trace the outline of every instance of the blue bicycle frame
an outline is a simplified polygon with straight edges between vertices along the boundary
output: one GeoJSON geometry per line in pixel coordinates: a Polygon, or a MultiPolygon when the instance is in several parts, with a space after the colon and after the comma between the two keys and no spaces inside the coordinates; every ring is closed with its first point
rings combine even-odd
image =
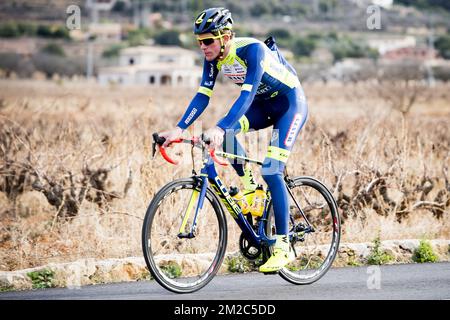
{"type": "MultiPolygon", "coordinates": [[[[257,232],[255,232],[253,228],[242,212],[240,207],[230,195],[227,189],[218,176],[213,159],[209,156],[204,159],[204,165],[201,171],[200,178],[202,182],[197,207],[192,225],[195,231],[196,222],[198,214],[202,209],[208,186],[210,184],[242,231],[246,239],[253,245],[259,248],[263,244],[270,246],[275,243],[275,239],[268,238],[265,231],[265,227],[266,223],[259,223],[257,232]]],[[[260,162],[246,158],[223,152],[217,152],[217,154],[223,157],[234,158],[239,158],[248,162],[252,162],[260,164],[260,162]]],[[[268,198],[267,200],[261,220],[267,222],[268,211],[267,210],[267,203],[271,202],[268,198]]]]}

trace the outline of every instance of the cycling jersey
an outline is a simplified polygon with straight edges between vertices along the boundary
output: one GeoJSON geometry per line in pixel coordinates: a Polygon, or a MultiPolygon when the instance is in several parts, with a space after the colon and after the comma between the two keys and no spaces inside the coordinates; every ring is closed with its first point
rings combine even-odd
{"type": "Polygon", "coordinates": [[[212,61],[204,61],[202,78],[199,90],[193,99],[184,115],[178,124],[180,128],[185,129],[191,125],[200,115],[204,110],[208,104],[215,84],[218,73],[222,70],[223,75],[228,78],[241,87],[241,93],[226,116],[217,123],[217,126],[225,130],[231,128],[246,112],[254,99],[270,99],[280,95],[284,95],[292,89],[301,86],[295,71],[279,53],[274,42],[268,44],[272,47],[270,48],[264,43],[256,39],[250,38],[235,38],[231,45],[228,55],[221,61],[216,60],[212,61]]]}

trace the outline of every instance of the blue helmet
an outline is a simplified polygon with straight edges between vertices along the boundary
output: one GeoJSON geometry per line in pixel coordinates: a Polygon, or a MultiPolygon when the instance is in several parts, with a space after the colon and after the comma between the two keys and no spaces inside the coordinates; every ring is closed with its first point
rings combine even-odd
{"type": "Polygon", "coordinates": [[[201,12],[197,17],[194,24],[194,34],[213,33],[214,35],[217,31],[228,29],[232,29],[233,20],[231,14],[229,10],[224,8],[210,8],[201,12]]]}

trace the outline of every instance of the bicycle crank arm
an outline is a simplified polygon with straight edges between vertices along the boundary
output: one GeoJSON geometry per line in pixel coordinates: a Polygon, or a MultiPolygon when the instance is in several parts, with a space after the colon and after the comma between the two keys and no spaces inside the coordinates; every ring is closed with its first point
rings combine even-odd
{"type": "Polygon", "coordinates": [[[185,238],[187,239],[191,239],[195,237],[195,234],[192,232],[188,233],[180,233],[176,236],[181,239],[185,238]]]}

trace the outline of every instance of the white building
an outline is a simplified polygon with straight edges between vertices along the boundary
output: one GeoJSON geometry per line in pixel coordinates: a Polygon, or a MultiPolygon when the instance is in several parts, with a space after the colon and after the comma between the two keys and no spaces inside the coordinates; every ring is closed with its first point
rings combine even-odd
{"type": "Polygon", "coordinates": [[[349,0],[352,2],[356,5],[361,8],[364,8],[370,5],[376,5],[383,8],[388,10],[392,8],[394,0],[349,0]]]}
{"type": "Polygon", "coordinates": [[[168,46],[139,46],[122,50],[119,59],[119,66],[102,68],[99,71],[98,80],[101,84],[116,83],[127,85],[134,84],[144,84],[157,86],[162,85],[191,87],[195,87],[199,85],[202,74],[202,69],[194,64],[197,54],[192,51],[178,47],[168,46]]]}
{"type": "Polygon", "coordinates": [[[122,29],[120,23],[89,23],[89,36],[96,36],[96,41],[119,42],[121,39],[121,35],[122,29]]]}
{"type": "Polygon", "coordinates": [[[368,47],[378,50],[379,54],[383,55],[387,52],[403,48],[411,48],[416,46],[416,38],[412,36],[383,36],[385,37],[374,38],[367,41],[368,47]]]}

